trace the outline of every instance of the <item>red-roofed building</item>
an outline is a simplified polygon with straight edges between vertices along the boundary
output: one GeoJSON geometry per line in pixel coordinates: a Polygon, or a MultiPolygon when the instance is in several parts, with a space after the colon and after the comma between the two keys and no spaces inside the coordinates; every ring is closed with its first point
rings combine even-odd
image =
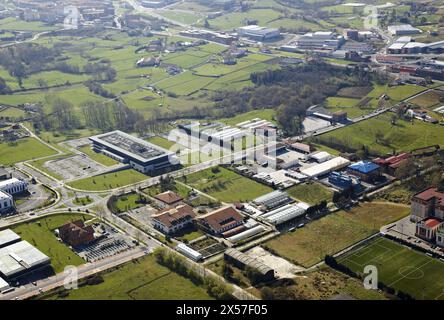
{"type": "Polygon", "coordinates": [[[197,216],[197,221],[200,226],[207,231],[215,235],[220,235],[226,231],[230,230],[239,226],[244,223],[244,217],[236,210],[231,206],[229,207],[225,207],[198,217],[197,216]]]}
{"type": "Polygon", "coordinates": [[[155,196],[153,197],[168,206],[173,206],[179,204],[183,199],[182,197],[171,191],[168,191],[164,192],[155,196]]]}
{"type": "Polygon", "coordinates": [[[79,220],[77,221],[68,223],[58,228],[59,232],[59,237],[66,243],[74,247],[75,247],[87,244],[95,240],[94,233],[94,229],[90,226],[85,226],[83,221],[79,220]]]}
{"type": "Polygon", "coordinates": [[[299,152],[305,154],[309,154],[313,152],[314,151],[312,147],[310,145],[301,143],[300,142],[296,142],[292,144],[291,143],[290,148],[293,150],[297,152],[299,152]]]}
{"type": "Polygon", "coordinates": [[[434,242],[436,237],[437,231],[440,227],[442,224],[442,220],[434,218],[431,218],[424,220],[417,223],[416,227],[416,231],[415,235],[420,238],[421,238],[430,242],[434,242]]]}
{"type": "Polygon", "coordinates": [[[396,156],[392,156],[388,158],[384,159],[385,158],[378,158],[373,161],[375,163],[382,167],[384,172],[393,176],[395,175],[397,169],[401,166],[407,162],[407,160],[411,158],[413,156],[409,153],[403,153],[396,156]]]}
{"type": "Polygon", "coordinates": [[[444,192],[439,191],[435,188],[429,188],[414,195],[411,200],[411,221],[417,222],[429,218],[433,218],[444,219],[444,192]]]}
{"type": "Polygon", "coordinates": [[[186,204],[182,204],[175,207],[170,208],[162,211],[160,213],[153,216],[153,223],[155,228],[161,231],[166,234],[171,234],[183,229],[192,224],[195,217],[196,216],[194,212],[192,207],[186,204]]]}

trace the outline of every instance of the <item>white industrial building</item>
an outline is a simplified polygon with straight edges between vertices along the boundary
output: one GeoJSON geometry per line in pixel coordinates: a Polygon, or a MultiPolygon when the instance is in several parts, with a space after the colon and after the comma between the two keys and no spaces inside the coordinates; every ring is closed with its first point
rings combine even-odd
{"type": "Polygon", "coordinates": [[[393,35],[400,35],[398,36],[405,35],[410,35],[419,34],[423,32],[419,29],[412,26],[408,24],[404,24],[406,25],[396,25],[388,26],[388,31],[393,35]]]}
{"type": "Polygon", "coordinates": [[[251,237],[261,233],[266,229],[261,225],[258,225],[254,227],[228,238],[226,239],[229,241],[233,243],[235,243],[251,237]]]}
{"type": "Polygon", "coordinates": [[[13,179],[3,180],[5,181],[0,181],[0,191],[2,191],[8,193],[8,194],[13,196],[13,195],[27,191],[28,187],[27,183],[25,181],[17,179],[18,178],[11,178],[13,179]]]}
{"type": "Polygon", "coordinates": [[[266,209],[264,210],[268,210],[281,206],[290,202],[292,202],[292,200],[288,195],[287,193],[279,190],[277,190],[270,193],[264,195],[253,200],[253,202],[256,206],[266,209]]]}
{"type": "Polygon", "coordinates": [[[9,288],[9,284],[4,280],[1,277],[0,279],[0,293],[9,288]]]}
{"type": "Polygon", "coordinates": [[[319,163],[322,163],[327,161],[331,159],[332,159],[332,155],[325,151],[321,151],[314,153],[310,154],[310,158],[315,161],[319,163]]]}
{"type": "Polygon", "coordinates": [[[176,246],[176,250],[192,260],[197,261],[201,260],[203,257],[203,255],[197,251],[193,249],[182,243],[181,243],[176,246]]]}
{"type": "Polygon", "coordinates": [[[20,236],[14,232],[10,229],[7,229],[0,231],[0,248],[2,248],[13,243],[17,242],[21,240],[20,236]]]}
{"type": "Polygon", "coordinates": [[[345,42],[345,38],[332,32],[326,31],[328,32],[318,31],[313,33],[314,32],[307,33],[301,36],[296,40],[296,44],[298,48],[303,49],[331,49],[336,50],[345,42]]]}
{"type": "Polygon", "coordinates": [[[50,263],[50,258],[26,241],[19,241],[4,247],[0,249],[0,275],[6,279],[13,279],[48,266],[50,263]]]}
{"type": "Polygon", "coordinates": [[[261,215],[260,214],[260,218],[264,219],[270,223],[276,225],[278,225],[302,216],[306,213],[306,209],[308,205],[304,203],[293,205],[292,203],[261,215]]]}
{"type": "Polygon", "coordinates": [[[346,167],[352,163],[349,160],[342,157],[337,157],[322,163],[301,170],[301,173],[311,178],[315,178],[326,174],[343,168],[346,167]]]}
{"type": "Polygon", "coordinates": [[[280,36],[280,32],[279,29],[270,28],[262,27],[255,25],[250,25],[238,28],[238,36],[243,37],[247,37],[256,40],[262,41],[272,39],[280,36]]]}

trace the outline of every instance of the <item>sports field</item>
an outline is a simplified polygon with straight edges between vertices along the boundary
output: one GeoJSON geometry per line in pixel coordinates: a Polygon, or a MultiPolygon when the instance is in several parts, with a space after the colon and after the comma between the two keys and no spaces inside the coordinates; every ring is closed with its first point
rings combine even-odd
{"type": "Polygon", "coordinates": [[[386,239],[382,238],[377,238],[366,246],[340,259],[339,262],[345,265],[354,271],[362,273],[365,266],[370,265],[376,266],[378,271],[378,280],[387,286],[402,291],[411,295],[417,299],[438,300],[444,299],[444,278],[437,276],[444,272],[444,264],[438,260],[386,239]]]}
{"type": "Polygon", "coordinates": [[[348,211],[342,210],[313,221],[302,228],[294,231],[283,234],[265,243],[264,247],[270,250],[280,256],[294,263],[305,267],[309,267],[323,260],[326,254],[332,255],[374,234],[379,232],[380,227],[387,224],[401,219],[409,214],[409,206],[395,205],[388,203],[374,203],[365,203],[348,211]]]}

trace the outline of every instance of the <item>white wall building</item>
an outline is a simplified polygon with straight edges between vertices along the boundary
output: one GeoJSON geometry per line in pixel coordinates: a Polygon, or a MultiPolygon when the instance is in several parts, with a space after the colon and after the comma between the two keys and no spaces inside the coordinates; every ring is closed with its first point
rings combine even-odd
{"type": "Polygon", "coordinates": [[[11,212],[14,207],[13,197],[7,193],[0,191],[0,214],[11,212]]]}
{"type": "Polygon", "coordinates": [[[0,191],[7,193],[12,196],[19,193],[27,191],[28,187],[27,183],[25,181],[17,179],[18,178],[14,178],[3,181],[0,181],[0,191]]]}

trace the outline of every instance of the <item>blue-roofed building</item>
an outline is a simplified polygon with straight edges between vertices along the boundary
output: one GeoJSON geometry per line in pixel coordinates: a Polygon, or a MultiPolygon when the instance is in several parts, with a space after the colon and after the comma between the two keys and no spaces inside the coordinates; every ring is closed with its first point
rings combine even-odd
{"type": "Polygon", "coordinates": [[[359,191],[361,188],[361,183],[359,178],[354,178],[349,175],[335,171],[330,174],[328,178],[328,182],[335,187],[336,187],[342,190],[346,190],[351,188],[355,191],[359,191]]]}
{"type": "Polygon", "coordinates": [[[358,177],[363,181],[368,182],[372,182],[378,179],[381,175],[381,167],[378,165],[372,162],[368,161],[360,161],[349,166],[347,170],[349,174],[351,174],[358,177]]]}

